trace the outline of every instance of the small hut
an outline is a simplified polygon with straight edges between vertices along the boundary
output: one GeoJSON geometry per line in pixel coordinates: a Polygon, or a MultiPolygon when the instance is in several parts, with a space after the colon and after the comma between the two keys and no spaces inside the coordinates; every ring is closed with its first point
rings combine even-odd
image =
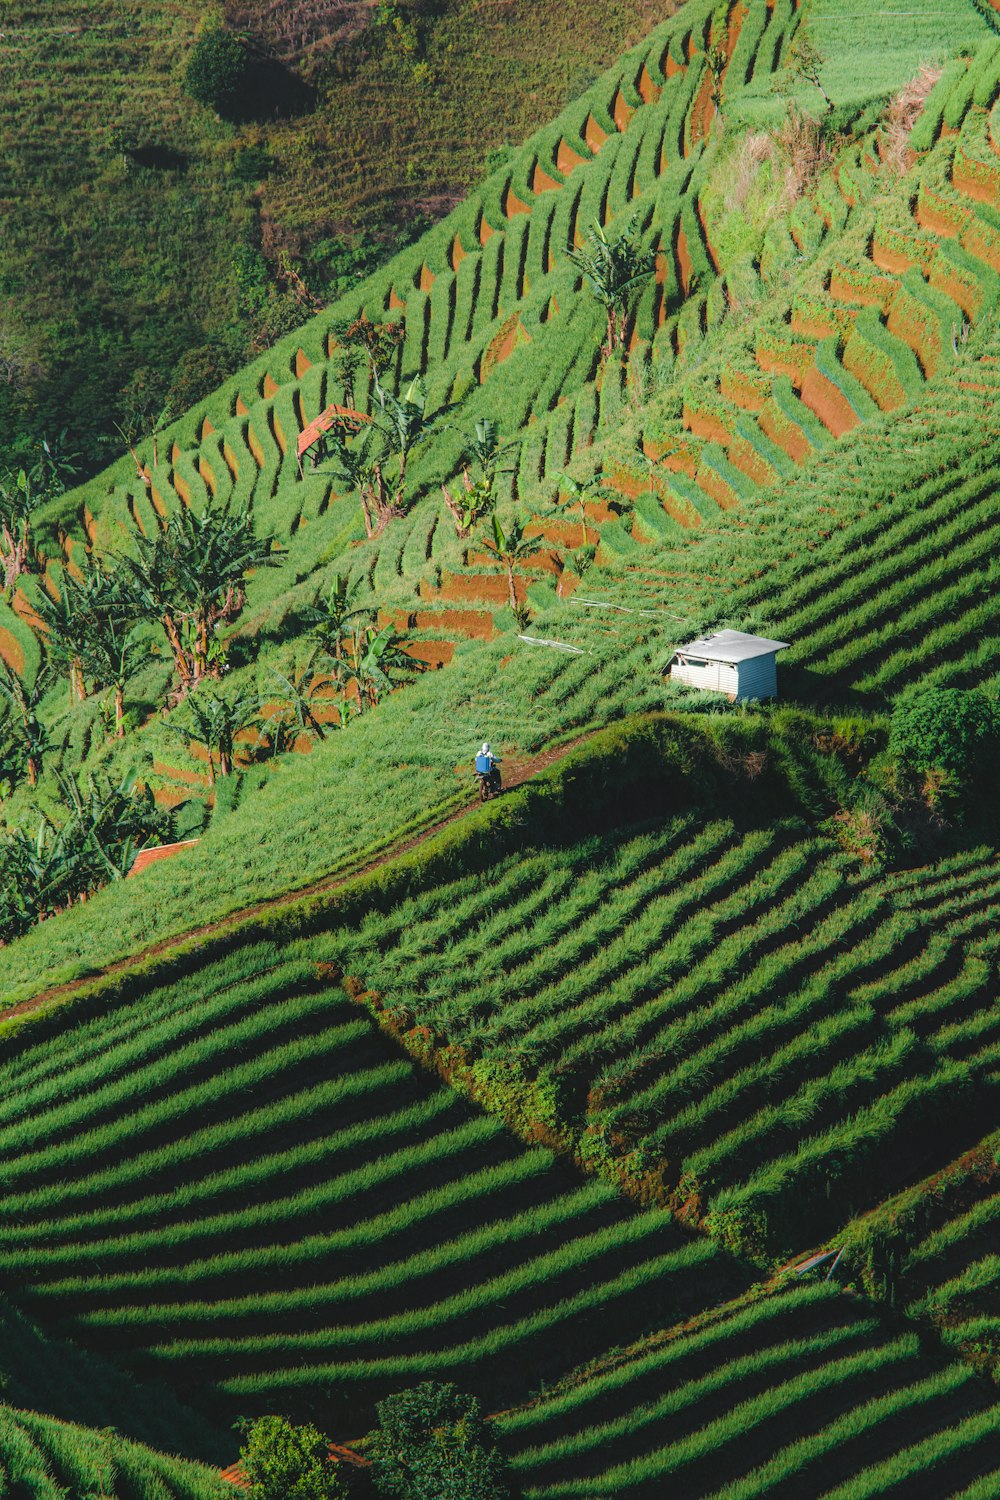
{"type": "Polygon", "coordinates": [[[788,643],[731,630],[725,630],[678,648],[668,665],[671,679],[688,686],[726,694],[732,700],[766,699],[777,697],[776,652],[787,648],[788,643]]]}

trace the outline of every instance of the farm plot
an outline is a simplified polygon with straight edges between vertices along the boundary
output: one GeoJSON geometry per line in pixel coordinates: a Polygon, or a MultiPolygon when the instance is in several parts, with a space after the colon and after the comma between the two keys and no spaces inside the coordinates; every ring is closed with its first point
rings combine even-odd
{"type": "Polygon", "coordinates": [[[854,1498],[903,1493],[922,1496],[998,1494],[1000,1480],[995,1464],[1000,1404],[970,1369],[928,1358],[916,1335],[885,1324],[863,1303],[820,1283],[786,1289],[742,1301],[623,1352],[531,1405],[498,1420],[498,1432],[526,1500],[591,1499],[607,1496],[659,1497],[672,1488],[693,1500],[749,1500],[756,1496],[820,1494],[854,1498]]]}
{"type": "Polygon", "coordinates": [[[793,824],[747,831],[721,820],[696,831],[684,823],[639,836],[528,851],[496,868],[488,888],[442,885],[404,903],[387,919],[373,916],[355,933],[330,934],[328,952],[367,986],[383,1023],[418,1049],[435,1048],[444,1066],[514,1120],[539,1119],[558,1130],[588,1167],[655,1196],[738,1251],[769,1260],[824,1237],[858,1211],[972,1143],[980,1110],[996,1109],[998,1040],[988,967],[962,964],[953,942],[912,911],[894,905],[883,883],[857,877],[843,857],[793,824]]]}
{"type": "Polygon", "coordinates": [[[254,948],[19,1053],[3,1069],[18,1087],[4,1089],[0,1117],[6,1213],[0,1232],[1,1274],[17,1299],[46,1325],[148,1377],[174,1384],[222,1416],[280,1409],[302,1413],[332,1395],[339,1420],[351,1428],[371,1417],[371,1403],[387,1391],[429,1376],[456,1379],[496,1407],[595,1355],[626,1330],[629,1337],[699,1306],[720,1282],[738,1283],[742,1275],[709,1242],[684,1240],[664,1211],[631,1212],[609,1185],[567,1179],[546,1150],[518,1147],[495,1118],[471,1112],[450,1089],[428,1086],[313,962],[254,948]]]}

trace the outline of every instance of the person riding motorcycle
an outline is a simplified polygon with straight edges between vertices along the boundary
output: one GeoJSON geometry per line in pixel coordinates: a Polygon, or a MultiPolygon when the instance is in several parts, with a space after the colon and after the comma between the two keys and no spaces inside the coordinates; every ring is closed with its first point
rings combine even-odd
{"type": "Polygon", "coordinates": [[[489,742],[484,742],[480,750],[475,757],[475,770],[480,782],[481,793],[484,801],[489,795],[496,795],[501,790],[502,784],[501,774],[499,768],[499,759],[493,755],[489,742]]]}

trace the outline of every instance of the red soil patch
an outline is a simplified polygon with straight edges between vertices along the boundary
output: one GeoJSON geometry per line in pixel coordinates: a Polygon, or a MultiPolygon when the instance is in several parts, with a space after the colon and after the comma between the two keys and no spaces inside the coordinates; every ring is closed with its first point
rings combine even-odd
{"type": "Polygon", "coordinates": [[[926,377],[932,378],[938,367],[942,351],[939,332],[928,316],[924,318],[910,303],[902,304],[897,299],[887,318],[887,330],[908,345],[916,357],[926,377]]]}
{"type": "Polygon", "coordinates": [[[557,170],[565,177],[570,175],[575,168],[582,163],[585,159],[568,144],[565,139],[560,139],[556,154],[555,163],[557,170]]]}
{"type": "Polygon", "coordinates": [[[888,278],[856,277],[842,267],[833,269],[830,281],[829,296],[837,301],[866,306],[877,306],[884,312],[898,289],[896,281],[888,278]]]}
{"type": "Polygon", "coordinates": [[[598,153],[608,137],[606,132],[597,124],[592,114],[588,114],[584,132],[584,138],[587,145],[594,154],[598,153]]]}
{"type": "Polygon", "coordinates": [[[272,411],[271,416],[273,430],[276,441],[282,455],[286,454],[288,445],[284,431],[276,412],[272,411]]]}
{"type": "Polygon", "coordinates": [[[47,634],[47,627],[37,613],[20,587],[16,586],[11,599],[11,605],[15,613],[37,634],[43,635],[47,634]]]}
{"type": "Polygon", "coordinates": [[[515,313],[502,327],[485,351],[480,364],[480,383],[484,383],[494,368],[508,359],[520,342],[530,341],[530,337],[521,322],[519,314],[515,313]]]}
{"type": "Polygon", "coordinates": [[[25,661],[23,648],[7,627],[0,626],[0,657],[13,672],[20,676],[24,673],[25,661]]]}
{"type": "Polygon", "coordinates": [[[689,115],[689,137],[692,144],[698,141],[704,141],[708,139],[715,113],[715,108],[712,98],[714,82],[710,69],[706,71],[689,115]]]}
{"type": "Polygon", "coordinates": [[[535,521],[526,528],[526,535],[542,537],[553,545],[572,549],[583,545],[583,527],[579,522],[555,520],[535,521]]]}
{"type": "Polygon", "coordinates": [[[693,478],[698,468],[698,457],[691,447],[679,439],[671,438],[659,443],[644,437],[643,442],[643,451],[648,458],[673,472],[684,473],[693,478]]]}
{"type": "Polygon", "coordinates": [[[479,237],[481,245],[485,245],[495,232],[484,216],[482,216],[480,221],[479,232],[479,237]]]}
{"type": "Polygon", "coordinates": [[[227,441],[223,442],[223,457],[232,478],[234,482],[238,480],[238,464],[234,453],[227,441]]]}
{"type": "Polygon", "coordinates": [[[388,311],[404,309],[406,305],[405,301],[399,297],[394,288],[391,288],[389,293],[388,306],[388,311]]]}
{"type": "Polygon", "coordinates": [[[917,263],[915,259],[895,249],[880,243],[877,238],[872,242],[871,257],[874,265],[883,270],[899,275],[903,273],[917,263]]]}
{"type": "Polygon", "coordinates": [[[716,471],[702,467],[696,475],[695,480],[699,487],[724,510],[733,510],[739,506],[739,497],[729,484],[716,471]]]}
{"type": "Polygon", "coordinates": [[[240,395],[236,395],[234,410],[235,414],[239,416],[248,415],[248,408],[240,395]]]}
{"type": "Polygon", "coordinates": [[[504,199],[503,208],[504,215],[508,219],[521,214],[527,214],[531,212],[530,206],[519,198],[514,191],[513,186],[509,185],[504,199]]]}
{"type": "Polygon", "coordinates": [[[983,298],[983,289],[978,283],[972,284],[961,279],[947,263],[934,262],[928,279],[930,285],[953,300],[970,319],[975,319],[980,309],[983,298]]]}
{"type": "Polygon", "coordinates": [[[916,223],[922,228],[941,237],[954,237],[964,228],[969,214],[922,185],[919,194],[914,216],[916,223]]]}
{"type": "Polygon", "coordinates": [[[859,339],[851,338],[846,344],[842,361],[845,369],[859,381],[872,397],[882,411],[893,411],[905,402],[905,393],[894,374],[881,380],[866,359],[866,350],[859,339]]]}
{"type": "Polygon", "coordinates": [[[628,104],[619,88],[616,92],[612,108],[612,117],[619,132],[625,132],[635,112],[635,108],[628,104]]]}
{"type": "Polygon", "coordinates": [[[171,480],[173,487],[185,506],[191,507],[191,495],[190,488],[185,480],[174,471],[171,480]]]}
{"type": "MultiPolygon", "coordinates": [[[[444,574],[441,586],[436,595],[439,599],[461,603],[483,602],[499,607],[509,603],[506,577],[498,575],[466,575],[444,574]]],[[[519,602],[523,602],[526,597],[526,587],[523,577],[517,577],[515,583],[516,591],[519,602]]]]}
{"type": "Polygon", "coordinates": [[[807,372],[802,385],[801,397],[804,404],[812,411],[834,436],[839,438],[858,425],[859,419],[841,392],[814,366],[807,372]]]}
{"type": "Polygon", "coordinates": [[[457,232],[452,242],[451,253],[451,263],[453,271],[457,271],[459,266],[466,256],[466,252],[461,242],[460,236],[457,232]]]}
{"type": "Polygon", "coordinates": [[[681,63],[676,62],[668,50],[665,56],[663,67],[664,76],[668,79],[678,74],[686,71],[686,65],[681,63]]]}
{"type": "Polygon", "coordinates": [[[735,437],[730,447],[728,456],[733,465],[759,486],[765,486],[775,482],[778,477],[777,473],[761,454],[756,451],[745,438],[735,437]]]}
{"type": "Polygon", "coordinates": [[[176,464],[181,455],[181,451],[179,444],[175,441],[174,441],[171,448],[171,463],[176,464]]]}
{"type": "Polygon", "coordinates": [[[259,439],[256,435],[252,427],[248,427],[247,432],[247,442],[253,456],[259,468],[263,468],[265,461],[264,451],[261,443],[259,439]]]}
{"type": "Polygon", "coordinates": [[[279,387],[270,374],[266,373],[262,381],[261,392],[264,399],[269,399],[277,394],[279,387]]]}
{"type": "Polygon", "coordinates": [[[829,336],[838,332],[838,325],[834,319],[825,319],[817,313],[803,314],[799,312],[793,312],[789,325],[792,332],[805,337],[820,339],[829,336]]]}
{"type": "Polygon", "coordinates": [[[692,410],[685,401],[682,413],[682,423],[695,436],[711,442],[716,442],[728,447],[732,442],[734,437],[717,415],[702,411],[692,410]]]}
{"type": "Polygon", "coordinates": [[[217,482],[216,477],[209,463],[203,456],[199,455],[197,463],[198,472],[212,496],[215,496],[217,489],[217,482]]]}
{"type": "Polygon", "coordinates": [[[1000,231],[977,217],[972,220],[962,237],[961,244],[968,253],[996,270],[1000,271],[1000,231]]]}
{"type": "Polygon", "coordinates": [[[811,350],[806,349],[781,351],[770,350],[765,347],[758,347],[755,351],[755,357],[759,366],[766,374],[786,375],[796,387],[801,385],[806,371],[811,367],[811,350]]]}
{"type": "Polygon", "coordinates": [[[424,630],[442,629],[469,639],[491,640],[497,633],[492,614],[485,611],[444,609],[397,613],[394,618],[396,629],[403,631],[417,629],[424,630]]]}
{"type": "Polygon", "coordinates": [[[153,794],[154,801],[157,806],[163,807],[169,810],[175,808],[189,799],[190,793],[182,787],[175,786],[158,788],[153,794]]]}
{"type": "Polygon", "coordinates": [[[985,181],[979,176],[973,175],[972,170],[966,167],[962,158],[957,156],[952,173],[952,182],[957,191],[974,200],[995,206],[1000,195],[1000,173],[992,174],[992,181],[985,181]]]}
{"type": "Polygon", "coordinates": [[[405,648],[407,654],[417,660],[423,661],[429,668],[438,669],[448,664],[454,656],[456,648],[455,643],[450,641],[424,641],[408,643],[405,648]]]}
{"type": "Polygon", "coordinates": [[[130,869],[127,878],[131,878],[140,873],[151,864],[174,856],[198,843],[199,839],[192,839],[141,851],[137,856],[130,869]]]}
{"type": "Polygon", "coordinates": [[[543,170],[540,164],[536,161],[533,171],[531,184],[533,193],[537,195],[547,191],[557,190],[562,186],[552,176],[543,170]]]}
{"type": "Polygon", "coordinates": [[[660,86],[654,84],[649,73],[647,65],[644,61],[636,83],[636,88],[645,105],[658,100],[662,91],[660,86]]]}
{"type": "Polygon", "coordinates": [[[811,445],[802,430],[792,423],[769,403],[760,413],[758,420],[761,430],[797,464],[802,465],[812,452],[811,445]]]}
{"type": "Polygon", "coordinates": [[[689,292],[692,270],[692,263],[685,230],[679,223],[676,240],[676,251],[682,287],[686,296],[689,292]]]}
{"type": "Polygon", "coordinates": [[[214,433],[215,429],[207,417],[203,419],[200,429],[199,436],[201,440],[203,440],[214,433]]]}
{"type": "Polygon", "coordinates": [[[727,369],[723,372],[720,382],[720,391],[724,398],[746,411],[759,412],[767,401],[767,391],[742,372],[727,369]]]}
{"type": "MultiPolygon", "coordinates": [[[[202,787],[208,785],[209,779],[207,773],[168,765],[154,758],[152,769],[154,774],[191,786],[202,787]]],[[[189,750],[193,757],[207,761],[207,753],[202,746],[192,745],[189,750]]]]}
{"type": "Polygon", "coordinates": [[[703,235],[706,248],[714,269],[718,273],[720,269],[720,263],[719,258],[708,234],[706,212],[700,197],[697,204],[697,212],[703,235]]]}
{"type": "Polygon", "coordinates": [[[297,378],[301,379],[304,375],[312,366],[312,362],[306,355],[301,346],[296,353],[294,365],[295,374],[297,378]]]}
{"type": "Polygon", "coordinates": [[[425,263],[422,267],[417,282],[417,288],[422,292],[429,293],[433,286],[435,279],[433,274],[425,263]]]}

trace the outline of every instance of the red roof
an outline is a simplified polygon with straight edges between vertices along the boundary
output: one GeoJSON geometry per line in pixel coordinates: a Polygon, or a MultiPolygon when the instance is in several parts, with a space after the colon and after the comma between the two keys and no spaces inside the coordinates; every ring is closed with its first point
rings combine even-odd
{"type": "Polygon", "coordinates": [[[139,873],[152,863],[162,859],[170,858],[197,843],[198,839],[187,840],[151,848],[141,851],[136,857],[128,873],[129,878],[139,873]]]}
{"type": "Polygon", "coordinates": [[[353,409],[331,404],[303,429],[298,438],[297,451],[299,458],[334,425],[356,428],[370,422],[371,418],[353,409]]]}

